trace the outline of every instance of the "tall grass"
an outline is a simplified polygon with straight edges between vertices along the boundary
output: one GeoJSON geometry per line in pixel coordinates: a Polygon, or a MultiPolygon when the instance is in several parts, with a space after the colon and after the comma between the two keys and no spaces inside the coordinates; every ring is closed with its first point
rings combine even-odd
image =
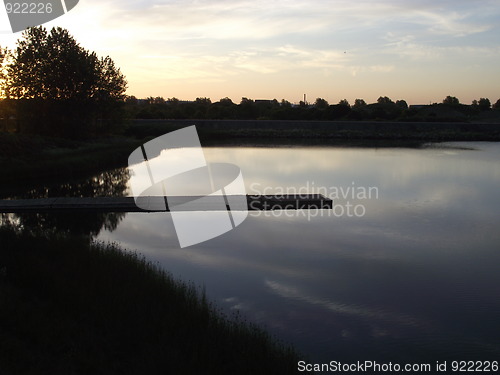
{"type": "Polygon", "coordinates": [[[13,374],[246,374],[288,374],[296,372],[298,356],[293,349],[281,344],[258,327],[224,315],[193,285],[173,279],[170,274],[136,254],[122,250],[115,244],[91,243],[85,238],[50,238],[35,236],[10,228],[0,228],[0,373],[13,374]]]}
{"type": "Polygon", "coordinates": [[[113,168],[125,166],[130,153],[141,144],[141,140],[118,136],[82,141],[28,135],[5,133],[0,133],[0,168],[2,172],[0,176],[0,182],[16,183],[54,177],[75,178],[113,168]]]}

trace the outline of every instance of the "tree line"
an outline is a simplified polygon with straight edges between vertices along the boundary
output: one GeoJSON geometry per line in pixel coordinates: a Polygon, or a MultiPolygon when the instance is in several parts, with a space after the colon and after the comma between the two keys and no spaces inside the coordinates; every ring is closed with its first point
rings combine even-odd
{"type": "Polygon", "coordinates": [[[235,103],[229,98],[223,98],[216,102],[212,102],[209,98],[200,97],[193,101],[181,101],[177,98],[149,97],[145,99],[138,99],[133,96],[127,96],[125,100],[126,117],[138,119],[216,119],[271,120],[378,120],[405,121],[460,121],[473,118],[493,109],[500,110],[500,99],[492,106],[490,100],[486,98],[481,98],[473,101],[471,105],[461,104],[456,97],[448,96],[440,103],[421,106],[409,106],[405,100],[393,100],[386,96],[379,97],[376,103],[367,104],[363,99],[356,99],[352,105],[345,98],[336,104],[330,104],[324,98],[318,98],[311,104],[302,101],[297,105],[293,104],[286,100],[254,100],[243,97],[239,103],[235,103]]]}
{"type": "Polygon", "coordinates": [[[0,130],[13,128],[19,132],[81,138],[114,132],[127,119],[232,119],[255,120],[264,119],[277,120],[353,120],[428,121],[466,121],[493,110],[500,110],[500,99],[493,104],[486,97],[475,100],[469,105],[461,104],[456,97],[448,96],[440,103],[424,106],[409,106],[405,100],[393,100],[386,96],[379,97],[377,102],[368,104],[362,99],[357,99],[351,104],[345,99],[333,105],[323,98],[318,98],[312,103],[301,102],[296,105],[286,100],[254,100],[244,97],[236,104],[228,96],[213,103],[210,98],[200,97],[193,101],[185,102],[175,98],[151,97],[143,99],[125,95],[127,84],[126,78],[110,57],[100,57],[84,48],[64,29],[57,27],[48,31],[42,26],[26,29],[14,50],[0,49],[0,99],[0,130]]]}

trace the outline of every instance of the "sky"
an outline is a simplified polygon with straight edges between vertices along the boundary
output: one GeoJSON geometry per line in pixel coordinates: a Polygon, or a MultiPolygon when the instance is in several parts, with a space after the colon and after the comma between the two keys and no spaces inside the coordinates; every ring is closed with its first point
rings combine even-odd
{"type": "MultiPolygon", "coordinates": [[[[67,14],[43,25],[48,28],[59,26],[67,29],[82,46],[103,56],[109,55],[129,80],[127,94],[142,98],[150,96],[175,97],[185,101],[208,96],[213,102],[227,96],[237,103],[244,97],[255,99],[284,99],[294,102],[302,101],[304,93],[309,103],[320,97],[334,104],[344,98],[353,103],[357,97],[369,103],[376,101],[379,96],[387,96],[394,100],[403,99],[410,104],[425,104],[442,101],[447,95],[456,96],[462,103],[469,104],[475,99],[486,97],[494,103],[500,96],[500,0],[381,0],[377,1],[311,0],[265,0],[80,0],[79,4],[67,14]]],[[[11,34],[6,13],[2,8],[0,12],[0,46],[13,48],[21,33],[11,34]]]]}

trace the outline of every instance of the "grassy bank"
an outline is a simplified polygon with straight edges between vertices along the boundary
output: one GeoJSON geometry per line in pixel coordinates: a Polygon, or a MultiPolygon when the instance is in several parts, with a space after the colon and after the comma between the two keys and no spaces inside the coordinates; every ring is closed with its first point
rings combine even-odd
{"type": "Polygon", "coordinates": [[[254,120],[134,120],[125,133],[134,137],[157,136],[176,129],[191,125],[196,125],[201,140],[213,143],[223,143],[228,140],[236,139],[263,140],[273,140],[276,144],[285,143],[306,143],[320,141],[326,144],[344,142],[349,142],[353,140],[438,142],[447,141],[500,141],[500,123],[420,122],[361,121],[296,121],[254,120]]]}
{"type": "Polygon", "coordinates": [[[232,374],[286,374],[295,373],[298,357],[293,350],[278,343],[262,330],[240,321],[224,317],[194,286],[175,280],[167,273],[133,253],[123,251],[116,246],[89,242],[85,239],[67,238],[46,238],[3,227],[0,231],[0,345],[0,374],[7,374],[232,374]]]}
{"type": "Polygon", "coordinates": [[[0,182],[14,183],[32,180],[49,179],[53,177],[76,178],[113,168],[126,166],[129,154],[141,144],[141,140],[129,137],[118,136],[82,141],[9,133],[0,133],[0,167],[2,171],[0,175],[0,182]]]}

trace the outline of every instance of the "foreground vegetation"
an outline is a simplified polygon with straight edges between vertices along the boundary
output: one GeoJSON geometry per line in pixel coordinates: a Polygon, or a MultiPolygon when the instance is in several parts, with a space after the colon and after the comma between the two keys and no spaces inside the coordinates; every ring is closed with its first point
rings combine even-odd
{"type": "Polygon", "coordinates": [[[262,330],[235,318],[231,319],[224,316],[192,285],[177,281],[157,266],[146,261],[134,253],[123,251],[115,245],[89,242],[86,238],[50,237],[1,226],[0,231],[0,340],[0,373],[5,374],[219,374],[284,374],[295,373],[298,356],[293,350],[278,343],[262,330]]]}
{"type": "Polygon", "coordinates": [[[36,181],[40,183],[43,179],[53,181],[58,178],[68,179],[82,177],[113,168],[126,166],[129,154],[144,141],[135,138],[119,136],[105,137],[84,141],[4,132],[0,132],[0,167],[2,171],[0,175],[0,182],[7,183],[11,185],[22,184],[26,181],[36,181]]]}

